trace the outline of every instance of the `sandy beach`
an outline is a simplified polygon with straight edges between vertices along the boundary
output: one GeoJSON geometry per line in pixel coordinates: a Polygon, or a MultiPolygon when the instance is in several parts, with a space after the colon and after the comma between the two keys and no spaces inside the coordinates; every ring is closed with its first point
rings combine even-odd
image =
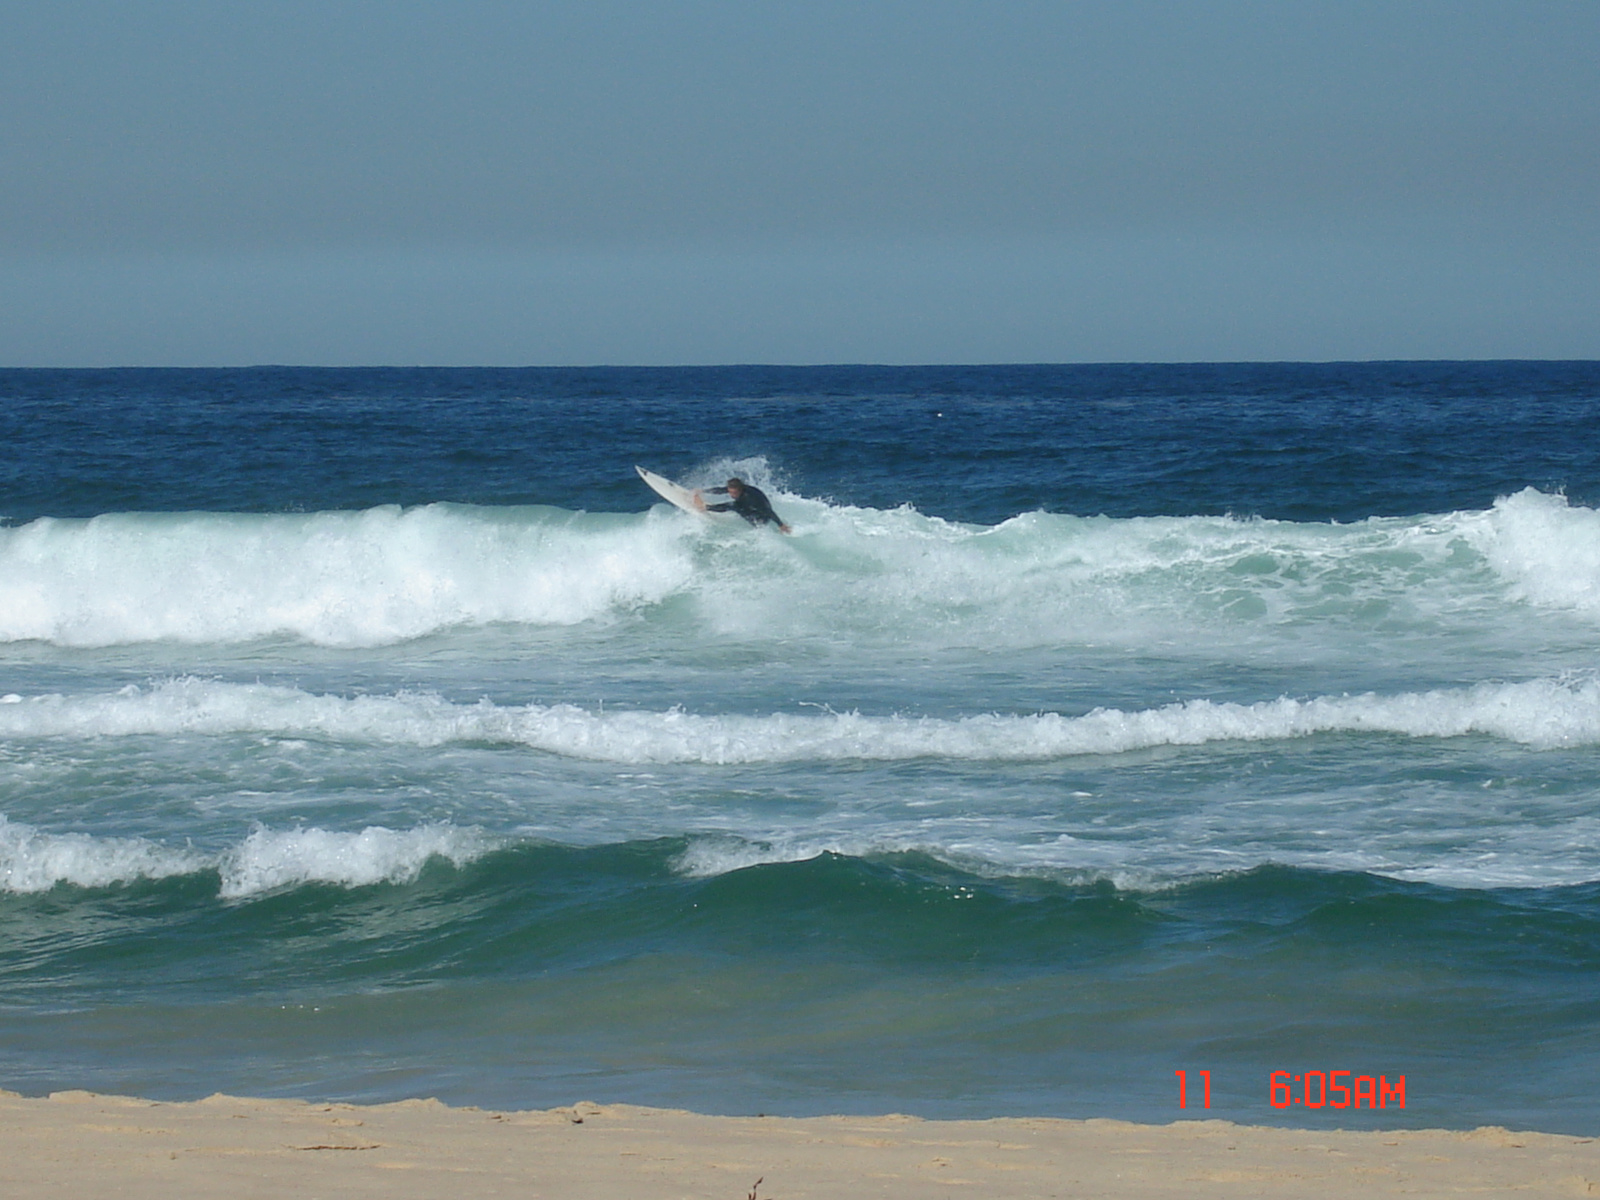
{"type": "Polygon", "coordinates": [[[165,1103],[75,1091],[33,1099],[0,1092],[0,1150],[6,1197],[367,1197],[594,1197],[795,1200],[806,1197],[1035,1197],[1600,1195],[1600,1141],[1487,1127],[1471,1131],[1313,1132],[1194,1120],[1154,1127],[1109,1120],[1013,1119],[932,1122],[905,1116],[805,1118],[717,1117],[672,1110],[586,1103],[549,1111],[497,1112],[417,1100],[371,1107],[215,1096],[194,1103],[165,1103]]]}

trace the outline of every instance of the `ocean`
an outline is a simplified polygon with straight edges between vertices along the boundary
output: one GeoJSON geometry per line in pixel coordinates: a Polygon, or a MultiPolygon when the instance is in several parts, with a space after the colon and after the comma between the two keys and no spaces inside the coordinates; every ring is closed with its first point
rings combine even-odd
{"type": "Polygon", "coordinates": [[[1600,363],[1509,362],[894,368],[0,370],[0,1085],[30,1095],[74,1087],[179,1100],[221,1092],[364,1101],[420,1096],[503,1109],[620,1101],[724,1113],[1203,1118],[1312,1127],[1517,1127],[1600,1135],[1600,363]],[[793,534],[673,510],[639,482],[635,463],[697,487],[740,475],[766,491],[793,534]]]}

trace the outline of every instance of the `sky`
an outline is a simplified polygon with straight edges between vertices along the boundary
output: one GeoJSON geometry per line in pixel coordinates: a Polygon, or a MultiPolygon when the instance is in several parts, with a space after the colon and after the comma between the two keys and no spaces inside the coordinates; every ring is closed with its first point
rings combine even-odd
{"type": "Polygon", "coordinates": [[[555,2],[0,0],[0,366],[1075,362],[1600,357],[1600,1],[1264,2],[954,0],[555,2]]]}

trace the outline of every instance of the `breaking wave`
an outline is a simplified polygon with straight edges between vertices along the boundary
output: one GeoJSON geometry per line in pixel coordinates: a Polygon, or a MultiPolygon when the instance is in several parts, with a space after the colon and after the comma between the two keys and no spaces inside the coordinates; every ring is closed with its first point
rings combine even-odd
{"type": "Polygon", "coordinates": [[[486,508],[449,504],[309,514],[112,514],[85,520],[44,519],[0,531],[0,640],[92,647],[152,642],[235,643],[276,636],[332,647],[385,646],[460,627],[501,623],[556,627],[608,620],[686,596],[696,619],[717,636],[779,637],[811,633],[1042,644],[1232,623],[1386,622],[1429,628],[1466,610],[1491,614],[1510,602],[1600,616],[1600,513],[1529,488],[1484,510],[1340,525],[1215,517],[1113,519],[1030,512],[993,526],[961,525],[914,511],[855,508],[780,493],[780,508],[796,525],[793,539],[714,526],[662,506],[639,514],[594,514],[551,508],[486,508]]]}
{"type": "Polygon", "coordinates": [[[44,892],[61,883],[90,888],[213,872],[220,878],[219,894],[226,899],[242,899],[294,885],[321,883],[350,887],[409,882],[436,856],[459,867],[487,853],[496,844],[476,830],[437,823],[401,831],[375,826],[356,832],[332,832],[316,828],[275,831],[259,827],[236,846],[218,855],[167,847],[147,839],[96,837],[79,833],[52,834],[0,816],[0,890],[16,893],[44,892]]]}

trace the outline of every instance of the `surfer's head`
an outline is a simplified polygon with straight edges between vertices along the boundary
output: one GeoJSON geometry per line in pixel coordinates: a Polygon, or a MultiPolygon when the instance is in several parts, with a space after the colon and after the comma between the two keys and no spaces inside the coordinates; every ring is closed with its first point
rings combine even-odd
{"type": "Polygon", "coordinates": [[[745,485],[741,479],[735,477],[727,480],[726,486],[726,490],[728,494],[736,498],[743,492],[745,485]]]}

